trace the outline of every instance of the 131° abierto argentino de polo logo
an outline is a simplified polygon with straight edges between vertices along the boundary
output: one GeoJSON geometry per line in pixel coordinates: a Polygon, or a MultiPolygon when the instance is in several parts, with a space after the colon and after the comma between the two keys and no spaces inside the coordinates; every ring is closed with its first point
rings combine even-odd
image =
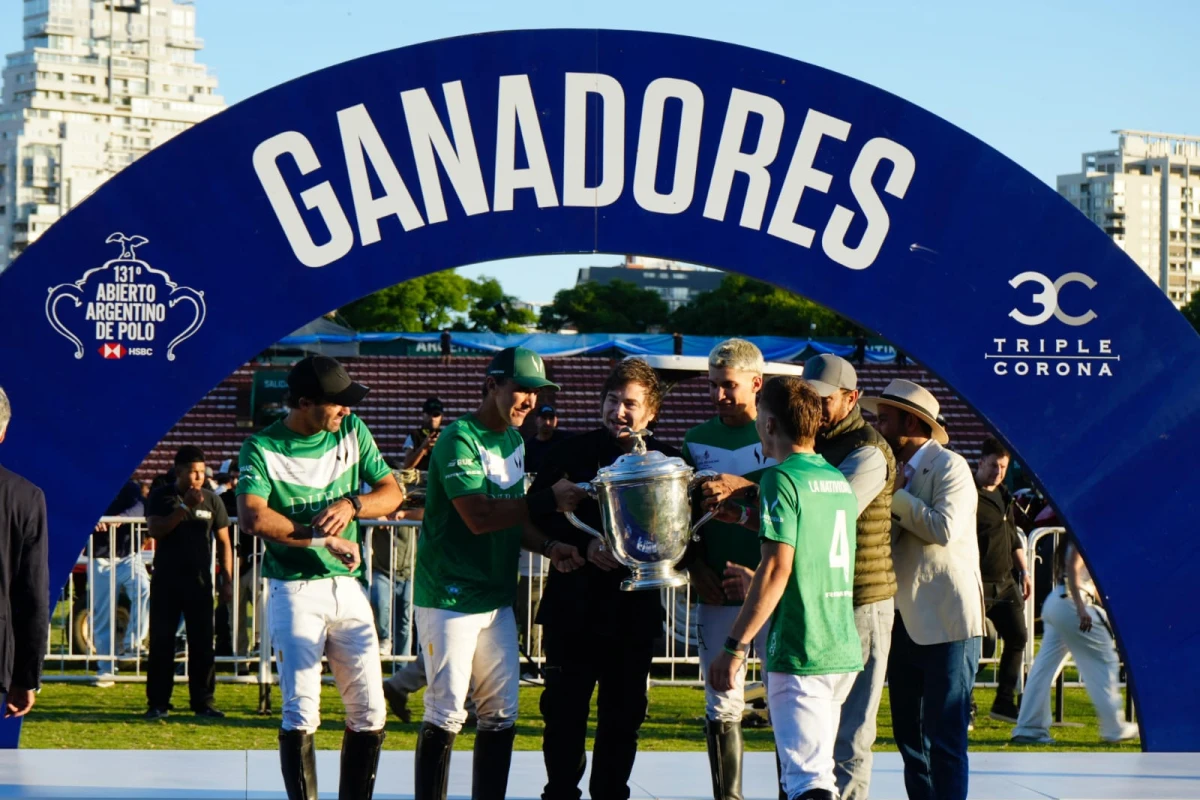
{"type": "MultiPolygon", "coordinates": [[[[75,345],[75,359],[82,359],[85,351],[84,339],[93,337],[97,345],[95,352],[105,359],[120,359],[126,356],[154,356],[156,340],[174,334],[165,348],[166,360],[175,361],[175,348],[197,332],[205,320],[206,308],[203,292],[175,283],[165,271],[153,268],[144,260],[136,256],[136,249],[150,243],[146,237],[115,232],[107,237],[106,243],[120,245],[121,255],[85,272],[78,281],[49,288],[45,311],[52,328],[75,345]],[[191,304],[195,316],[180,330],[168,322],[168,312],[183,303],[191,304]],[[60,310],[62,300],[71,301],[60,310]],[[85,327],[88,332],[77,335],[85,327]]],[[[170,320],[177,320],[180,314],[174,313],[170,320]]]]}

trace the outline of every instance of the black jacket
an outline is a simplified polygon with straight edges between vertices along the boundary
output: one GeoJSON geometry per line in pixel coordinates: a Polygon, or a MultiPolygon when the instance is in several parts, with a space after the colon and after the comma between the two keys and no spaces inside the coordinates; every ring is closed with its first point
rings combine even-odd
{"type": "MultiPolygon", "coordinates": [[[[631,574],[625,568],[603,571],[590,562],[580,569],[566,574],[551,569],[535,621],[549,628],[555,626],[573,627],[584,632],[653,638],[662,633],[663,609],[658,591],[620,592],[619,584],[631,574]]],[[[600,468],[610,465],[623,454],[607,429],[602,428],[573,436],[549,449],[529,494],[550,489],[561,477],[577,483],[592,480],[600,468]]],[[[548,537],[574,545],[583,555],[594,537],[575,528],[562,513],[554,512],[534,513],[532,522],[548,537]]],[[[581,521],[597,530],[601,529],[599,504],[589,499],[581,503],[575,512],[581,521]]],[[[647,448],[674,457],[682,455],[674,448],[651,437],[646,440],[647,448]]]]}
{"type": "Polygon", "coordinates": [[[13,686],[32,689],[39,687],[43,657],[46,649],[49,621],[48,539],[46,506],[43,492],[34,484],[0,466],[0,691],[6,691],[13,686]]]}

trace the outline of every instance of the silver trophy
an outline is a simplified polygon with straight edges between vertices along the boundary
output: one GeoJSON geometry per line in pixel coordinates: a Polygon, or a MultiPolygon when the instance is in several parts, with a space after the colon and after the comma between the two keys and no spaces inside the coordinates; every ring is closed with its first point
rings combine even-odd
{"type": "Polygon", "coordinates": [[[577,484],[599,502],[604,533],[595,530],[570,513],[565,516],[578,528],[600,539],[618,561],[634,573],[620,585],[623,591],[657,589],[686,585],[687,576],[677,571],[674,565],[683,555],[695,531],[712,517],[714,512],[707,512],[692,526],[690,494],[699,482],[717,476],[713,471],[696,472],[681,459],[667,456],[657,451],[647,452],[644,440],[647,431],[627,431],[636,440],[633,452],[620,457],[611,465],[601,469],[591,482],[577,484]]]}

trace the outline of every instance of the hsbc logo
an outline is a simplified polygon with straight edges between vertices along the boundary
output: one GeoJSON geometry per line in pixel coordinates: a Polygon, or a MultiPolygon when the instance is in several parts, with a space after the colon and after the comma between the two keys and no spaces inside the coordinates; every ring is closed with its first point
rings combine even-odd
{"type": "Polygon", "coordinates": [[[118,360],[126,356],[153,356],[153,348],[139,347],[129,348],[120,343],[104,343],[98,351],[105,360],[118,360]]]}

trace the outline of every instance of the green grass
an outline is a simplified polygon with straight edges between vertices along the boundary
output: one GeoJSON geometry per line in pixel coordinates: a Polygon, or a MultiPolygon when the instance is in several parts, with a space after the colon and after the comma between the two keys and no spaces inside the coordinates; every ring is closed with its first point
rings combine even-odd
{"type": "MultiPolygon", "coordinates": [[[[280,697],[277,686],[272,691],[273,716],[257,715],[257,686],[218,684],[216,704],[229,714],[227,720],[196,719],[187,711],[187,687],[176,685],[174,700],[181,709],[164,721],[148,722],[140,718],[146,707],[143,684],[119,684],[106,690],[79,684],[48,683],[23,729],[22,746],[31,748],[132,749],[275,749],[280,697]]],[[[985,716],[992,700],[992,690],[978,689],[975,696],[982,713],[970,741],[973,751],[1137,751],[1137,744],[1114,745],[1100,742],[1094,713],[1083,689],[1066,689],[1065,712],[1067,721],[1083,723],[1082,727],[1053,728],[1052,734],[1059,740],[1055,747],[1009,745],[1010,724],[991,721],[985,716]]],[[[697,688],[657,687],[651,690],[648,717],[641,730],[641,750],[701,751],[706,748],[702,725],[703,695],[697,688]]],[[[516,750],[540,750],[543,727],[538,705],[541,688],[526,686],[521,688],[516,750]]],[[[325,749],[339,748],[345,715],[334,686],[324,686],[322,698],[323,719],[316,746],[325,749]]],[[[413,749],[419,722],[404,724],[389,715],[386,749],[413,749]]],[[[876,750],[895,750],[890,734],[890,711],[885,693],[878,721],[879,735],[876,750]]],[[[745,741],[747,750],[769,750],[774,747],[770,729],[745,729],[745,741]]],[[[456,749],[471,749],[474,740],[469,728],[457,740],[456,749]]],[[[416,720],[420,718],[421,694],[409,699],[416,720]]]]}

